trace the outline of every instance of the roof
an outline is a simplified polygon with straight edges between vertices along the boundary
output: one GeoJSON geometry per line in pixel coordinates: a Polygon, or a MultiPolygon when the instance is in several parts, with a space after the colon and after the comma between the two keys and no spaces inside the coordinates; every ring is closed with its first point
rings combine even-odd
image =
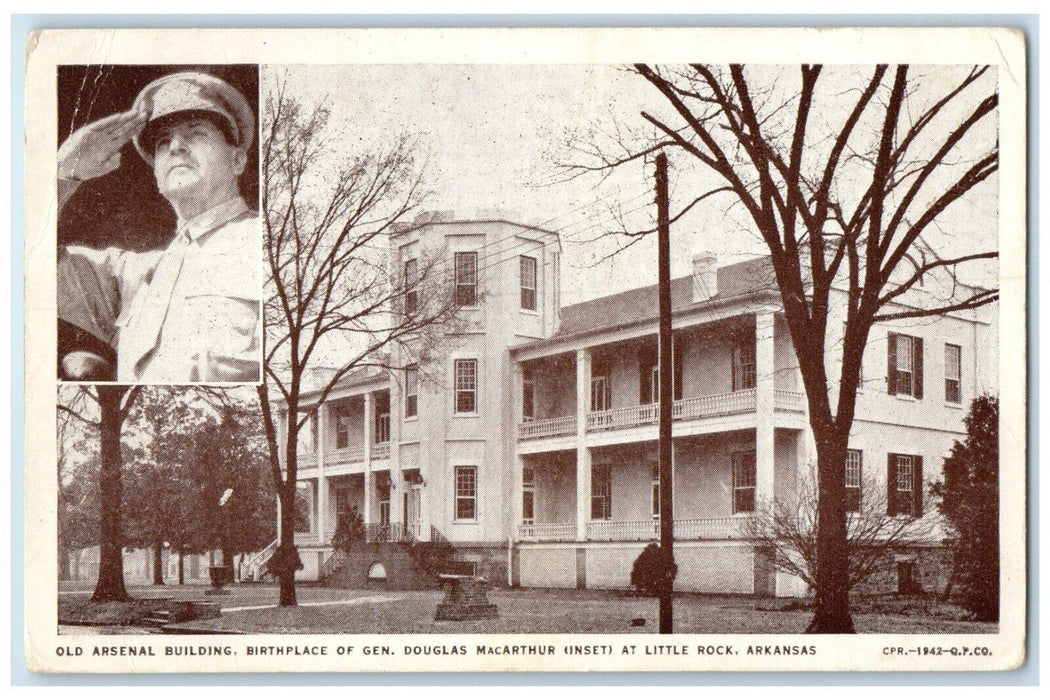
{"type": "MultiPolygon", "coordinates": [[[[658,285],[654,284],[568,306],[562,307],[560,328],[554,338],[573,335],[606,327],[619,326],[658,317],[658,285]]],[[[718,268],[718,293],[704,302],[693,302],[692,289],[692,275],[671,280],[671,304],[673,312],[764,290],[776,290],[776,281],[769,255],[718,268]]]]}

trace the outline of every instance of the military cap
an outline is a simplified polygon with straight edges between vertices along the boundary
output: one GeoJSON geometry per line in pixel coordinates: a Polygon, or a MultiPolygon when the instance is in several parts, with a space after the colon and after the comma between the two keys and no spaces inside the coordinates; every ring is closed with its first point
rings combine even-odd
{"type": "Polygon", "coordinates": [[[144,130],[133,139],[137,151],[151,166],[154,159],[152,137],[155,129],[151,129],[174,115],[183,114],[216,117],[232,144],[247,149],[253,143],[255,124],[252,109],[242,94],[223,80],[209,74],[198,72],[181,72],[162,77],[146,86],[136,98],[133,108],[147,115],[148,122],[144,130]]]}

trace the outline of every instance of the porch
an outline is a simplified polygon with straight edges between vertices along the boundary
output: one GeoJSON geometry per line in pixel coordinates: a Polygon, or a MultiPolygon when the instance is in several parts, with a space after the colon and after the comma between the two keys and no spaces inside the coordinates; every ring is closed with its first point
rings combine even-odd
{"type": "MultiPolygon", "coordinates": [[[[658,541],[660,524],[659,499],[660,482],[656,441],[558,452],[521,455],[520,515],[513,534],[518,543],[641,543],[658,541]]],[[[776,429],[771,436],[769,462],[761,474],[756,456],[756,430],[743,430],[674,439],[673,495],[674,511],[673,531],[676,541],[728,541],[749,539],[756,509],[774,500],[790,504],[796,496],[797,470],[805,460],[800,430],[776,429]]]]}

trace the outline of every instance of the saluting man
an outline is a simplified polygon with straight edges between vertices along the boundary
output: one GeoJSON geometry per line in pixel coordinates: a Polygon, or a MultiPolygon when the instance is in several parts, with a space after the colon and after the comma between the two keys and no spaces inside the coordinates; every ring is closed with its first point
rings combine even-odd
{"type": "Polygon", "coordinates": [[[120,165],[120,151],[130,139],[141,156],[152,166],[160,194],[171,204],[178,219],[174,238],[165,250],[137,253],[111,248],[101,250],[72,246],[59,251],[58,298],[60,330],[77,337],[78,350],[59,358],[61,378],[97,381],[114,378],[111,349],[116,349],[115,380],[124,383],[259,382],[260,376],[262,234],[259,219],[242,198],[238,184],[254,137],[255,123],[251,107],[238,91],[217,77],[197,72],[183,72],[162,77],[143,88],[129,111],[110,116],[80,128],[63,143],[58,152],[59,204],[60,212],[80,183],[115,171],[120,165]]]}

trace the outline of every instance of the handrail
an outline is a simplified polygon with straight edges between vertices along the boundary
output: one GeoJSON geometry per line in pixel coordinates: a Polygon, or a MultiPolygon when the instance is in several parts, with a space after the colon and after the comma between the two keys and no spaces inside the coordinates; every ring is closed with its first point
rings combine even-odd
{"type": "MultiPolygon", "coordinates": [[[[675,541],[742,539],[748,538],[752,530],[751,517],[742,515],[711,518],[675,519],[673,529],[675,541]]],[[[655,518],[647,520],[629,521],[593,520],[587,523],[587,540],[597,542],[642,542],[659,540],[660,520],[655,518]]],[[[560,542],[576,540],[576,523],[530,523],[518,525],[518,540],[524,542],[560,542]]]]}
{"type": "Polygon", "coordinates": [[[389,459],[390,453],[390,441],[385,442],[373,443],[371,451],[371,460],[389,459]]]}
{"type": "Polygon", "coordinates": [[[245,571],[249,575],[246,577],[253,581],[260,580],[259,569],[266,564],[276,551],[279,545],[279,540],[275,539],[265,547],[241,562],[240,571],[240,575],[241,579],[246,578],[245,571]]]}
{"type": "Polygon", "coordinates": [[[575,434],[577,427],[577,419],[575,415],[553,418],[524,421],[518,425],[518,438],[523,440],[541,437],[549,437],[575,434]]]}
{"type": "MultiPolygon", "coordinates": [[[[756,389],[746,389],[738,391],[675,400],[672,405],[672,417],[674,421],[689,420],[752,413],[756,410],[756,389]]],[[[652,403],[588,412],[587,417],[587,430],[593,432],[656,424],[659,419],[659,404],[652,403]]],[[[525,421],[518,424],[518,440],[524,440],[575,434],[577,427],[575,415],[525,421]]],[[[796,391],[774,390],[774,411],[805,412],[805,393],[796,391]]]]}
{"type": "Polygon", "coordinates": [[[326,454],[326,464],[355,463],[364,462],[364,446],[352,446],[354,447],[337,448],[326,454]]]}
{"type": "Polygon", "coordinates": [[[576,523],[532,523],[518,525],[518,536],[520,541],[571,541],[576,539],[576,523]]]}
{"type": "Polygon", "coordinates": [[[318,579],[323,580],[330,576],[345,562],[347,558],[343,550],[335,549],[330,556],[326,558],[322,564],[318,579]]]}

